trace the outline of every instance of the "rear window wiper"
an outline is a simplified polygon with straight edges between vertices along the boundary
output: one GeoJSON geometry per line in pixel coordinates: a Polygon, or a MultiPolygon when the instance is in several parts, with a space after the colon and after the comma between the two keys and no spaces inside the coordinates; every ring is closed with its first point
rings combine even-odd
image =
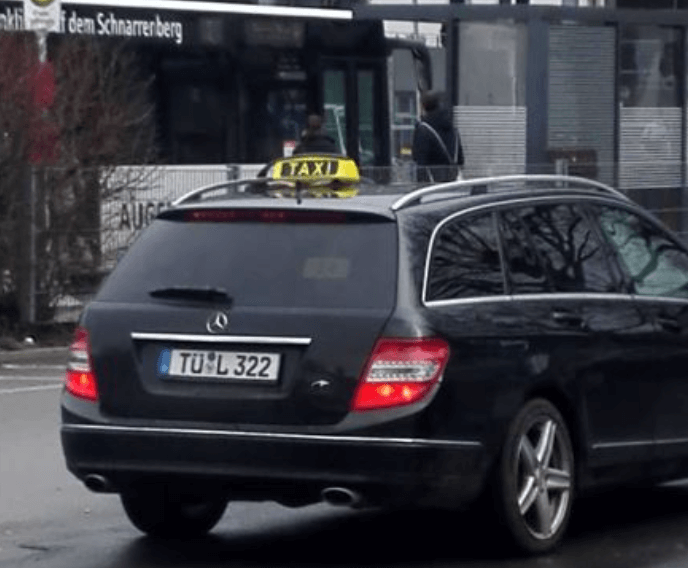
{"type": "Polygon", "coordinates": [[[155,298],[167,299],[194,300],[212,302],[232,303],[232,299],[225,290],[221,288],[205,287],[195,287],[173,286],[169,287],[157,288],[149,291],[149,295],[155,298]]]}

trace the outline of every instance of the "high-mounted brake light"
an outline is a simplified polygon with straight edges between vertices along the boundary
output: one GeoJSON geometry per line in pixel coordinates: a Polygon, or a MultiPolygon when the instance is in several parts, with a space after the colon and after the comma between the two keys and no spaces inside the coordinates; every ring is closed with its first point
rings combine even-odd
{"type": "Polygon", "coordinates": [[[65,384],[66,390],[73,396],[95,402],[98,398],[98,394],[96,378],[91,363],[89,338],[87,330],[79,326],[75,331],[73,341],[70,347],[70,356],[67,368],[65,384]]]}
{"type": "Polygon", "coordinates": [[[450,352],[449,346],[444,340],[437,338],[417,338],[413,339],[383,338],[377,341],[369,360],[361,376],[351,407],[353,411],[360,411],[393,407],[411,404],[423,399],[439,381],[446,366],[450,352]]]}
{"type": "Polygon", "coordinates": [[[206,222],[253,222],[276,223],[342,223],[347,221],[346,213],[328,211],[324,211],[264,209],[199,209],[185,212],[184,217],[185,221],[206,222]]]}

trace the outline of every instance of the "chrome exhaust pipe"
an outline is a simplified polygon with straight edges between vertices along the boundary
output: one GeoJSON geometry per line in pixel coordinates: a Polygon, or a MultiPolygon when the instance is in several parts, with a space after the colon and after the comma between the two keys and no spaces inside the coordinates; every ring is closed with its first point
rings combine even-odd
{"type": "Polygon", "coordinates": [[[111,492],[114,490],[112,485],[108,479],[103,476],[99,474],[87,474],[84,479],[83,482],[87,488],[94,492],[101,493],[111,492]]]}
{"type": "Polygon", "coordinates": [[[362,496],[357,492],[347,488],[341,487],[327,487],[320,493],[324,501],[331,505],[338,506],[347,506],[354,507],[362,503],[362,496]]]}

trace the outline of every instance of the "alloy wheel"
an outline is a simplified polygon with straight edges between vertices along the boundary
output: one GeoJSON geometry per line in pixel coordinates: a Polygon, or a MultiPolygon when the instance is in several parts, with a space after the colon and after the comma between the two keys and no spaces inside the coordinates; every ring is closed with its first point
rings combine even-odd
{"type": "Polygon", "coordinates": [[[573,461],[568,444],[562,440],[561,425],[553,418],[543,415],[534,419],[523,432],[518,443],[515,466],[516,470],[518,508],[527,528],[535,539],[548,539],[558,532],[566,518],[570,503],[572,486],[572,471],[573,461]]]}
{"type": "Polygon", "coordinates": [[[575,493],[575,456],[565,420],[554,405],[547,400],[538,398],[529,401],[523,405],[509,425],[502,448],[492,487],[493,504],[498,515],[498,525],[521,552],[542,553],[550,551],[561,542],[569,520],[575,493]]]}

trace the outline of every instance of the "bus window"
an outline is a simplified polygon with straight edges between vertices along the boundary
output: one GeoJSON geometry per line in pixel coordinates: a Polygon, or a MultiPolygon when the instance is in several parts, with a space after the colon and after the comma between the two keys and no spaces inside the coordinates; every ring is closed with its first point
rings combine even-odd
{"type": "Polygon", "coordinates": [[[324,75],[325,115],[325,127],[328,135],[332,137],[336,142],[342,154],[346,154],[347,137],[346,120],[346,91],[345,72],[342,70],[327,70],[324,75]]]}

